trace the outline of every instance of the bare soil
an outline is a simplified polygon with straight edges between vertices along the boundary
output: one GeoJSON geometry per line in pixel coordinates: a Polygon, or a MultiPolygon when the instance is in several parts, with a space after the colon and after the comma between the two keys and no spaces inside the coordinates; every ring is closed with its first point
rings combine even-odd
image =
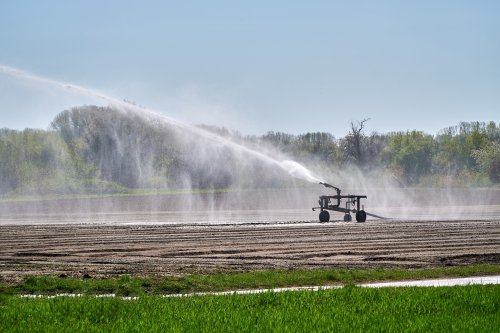
{"type": "Polygon", "coordinates": [[[422,267],[489,263],[500,264],[500,219],[421,221],[389,220],[373,220],[362,223],[349,223],[337,222],[321,224],[311,222],[251,224],[177,224],[150,225],[70,224],[0,225],[0,278],[4,280],[16,280],[28,274],[64,274],[70,276],[82,276],[86,274],[92,277],[109,276],[120,274],[145,275],[155,274],[164,275],[281,268],[350,267],[422,267]]]}

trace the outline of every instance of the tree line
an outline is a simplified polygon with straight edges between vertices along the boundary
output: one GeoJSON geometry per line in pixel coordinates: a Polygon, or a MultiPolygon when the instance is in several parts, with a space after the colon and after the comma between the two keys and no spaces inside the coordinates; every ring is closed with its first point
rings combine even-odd
{"type": "MultiPolygon", "coordinates": [[[[178,129],[174,129],[132,113],[122,112],[109,108],[86,106],[65,111],[56,116],[48,130],[28,129],[20,131],[0,128],[0,193],[38,193],[113,192],[142,187],[155,187],[226,188],[235,185],[246,187],[265,187],[282,186],[286,180],[278,173],[266,169],[257,161],[241,158],[241,154],[221,145],[207,145],[204,139],[178,129]]],[[[354,167],[368,173],[378,169],[394,174],[401,184],[415,186],[488,186],[500,183],[500,124],[493,122],[465,122],[443,129],[434,135],[415,130],[386,133],[366,132],[369,119],[349,123],[349,134],[337,138],[331,133],[319,132],[296,135],[280,132],[269,132],[260,136],[247,136],[219,127],[200,125],[203,129],[259,150],[282,153],[300,162],[328,169],[354,167]]]]}
{"type": "Polygon", "coordinates": [[[367,119],[359,122],[352,122],[350,131],[346,136],[338,139],[328,133],[308,133],[296,136],[284,133],[269,132],[261,138],[270,142],[289,154],[306,159],[318,159],[329,165],[340,167],[352,165],[368,171],[377,168],[388,169],[406,184],[418,184],[424,182],[430,185],[459,185],[462,179],[463,185],[472,184],[492,184],[500,182],[500,126],[494,122],[464,122],[444,129],[433,135],[418,130],[393,132],[385,134],[374,132],[368,134],[363,130],[367,119]]]}

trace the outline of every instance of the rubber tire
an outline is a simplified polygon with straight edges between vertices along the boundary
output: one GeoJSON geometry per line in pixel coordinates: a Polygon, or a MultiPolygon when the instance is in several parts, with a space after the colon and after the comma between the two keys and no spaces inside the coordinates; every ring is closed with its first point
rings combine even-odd
{"type": "Polygon", "coordinates": [[[328,222],[329,222],[330,218],[330,215],[328,211],[324,210],[320,212],[319,217],[319,221],[323,223],[328,222]]]}
{"type": "Polygon", "coordinates": [[[365,222],[366,220],[366,216],[367,218],[366,212],[363,210],[359,210],[361,211],[356,212],[356,221],[362,223],[360,222],[365,222]]]}
{"type": "Polygon", "coordinates": [[[349,214],[345,214],[344,216],[344,220],[345,222],[349,222],[352,221],[352,216],[349,214]]]}
{"type": "Polygon", "coordinates": [[[325,210],[324,210],[320,212],[319,217],[319,221],[325,223],[325,222],[329,222],[330,216],[329,212],[325,210]]]}

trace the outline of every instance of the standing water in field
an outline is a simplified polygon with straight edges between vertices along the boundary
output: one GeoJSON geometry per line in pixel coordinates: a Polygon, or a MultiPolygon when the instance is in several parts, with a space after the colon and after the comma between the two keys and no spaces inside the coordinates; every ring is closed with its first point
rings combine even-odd
{"type": "Polygon", "coordinates": [[[115,109],[125,112],[131,112],[153,123],[161,122],[175,127],[190,134],[194,134],[200,139],[208,140],[212,144],[229,148],[240,154],[244,154],[250,156],[284,171],[290,176],[313,183],[318,183],[324,181],[298,162],[285,159],[279,160],[242,144],[235,142],[228,138],[216,134],[202,128],[180,122],[170,117],[164,115],[154,110],[119,100],[97,91],[77,85],[62,82],[39,76],[14,68],[0,64],[0,72],[9,76],[45,85],[55,86],[66,91],[84,96],[102,100],[108,103],[115,109]]]}

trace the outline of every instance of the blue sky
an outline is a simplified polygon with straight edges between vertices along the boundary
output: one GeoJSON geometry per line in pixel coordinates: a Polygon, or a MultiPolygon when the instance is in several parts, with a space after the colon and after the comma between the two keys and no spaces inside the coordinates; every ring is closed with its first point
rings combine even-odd
{"type": "MultiPolygon", "coordinates": [[[[411,129],[421,129],[431,133],[460,121],[481,120],[500,120],[500,1],[191,1],[28,1],[0,0],[0,63],[53,78],[86,86],[157,109],[186,122],[224,125],[251,134],[259,134],[271,130],[298,133],[309,131],[328,131],[344,136],[349,120],[371,118],[368,129],[382,132],[411,129]]],[[[22,128],[33,127],[46,128],[57,113],[73,105],[96,103],[49,88],[43,88],[0,75],[0,127],[22,128]]]]}

